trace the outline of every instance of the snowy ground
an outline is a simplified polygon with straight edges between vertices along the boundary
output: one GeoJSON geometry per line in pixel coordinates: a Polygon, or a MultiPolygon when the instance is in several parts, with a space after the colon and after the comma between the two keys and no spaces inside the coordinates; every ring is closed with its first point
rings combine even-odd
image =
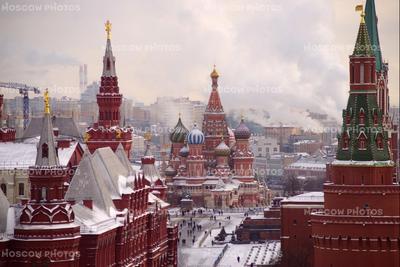
{"type": "MultiPolygon", "coordinates": [[[[221,215],[215,212],[216,220],[210,220],[211,213],[193,216],[188,214],[183,217],[176,212],[171,217],[171,221],[180,225],[179,230],[180,234],[180,238],[178,250],[178,261],[180,267],[212,267],[214,262],[222,252],[224,245],[211,244],[213,239],[220,231],[223,226],[228,234],[231,234],[244,218],[244,212],[239,212],[231,213],[225,212],[221,215]],[[191,235],[190,230],[194,228],[187,226],[192,216],[192,224],[201,225],[201,230],[195,229],[191,235]],[[185,244],[182,243],[185,239],[185,244]]],[[[269,248],[265,248],[257,244],[250,244],[238,245],[229,243],[227,249],[223,255],[218,267],[225,267],[248,266],[249,261],[254,261],[253,258],[258,257],[262,259],[267,252],[269,248]],[[240,262],[236,261],[238,256],[240,257],[240,262]]],[[[228,235],[226,239],[228,242],[232,236],[228,235]]]]}

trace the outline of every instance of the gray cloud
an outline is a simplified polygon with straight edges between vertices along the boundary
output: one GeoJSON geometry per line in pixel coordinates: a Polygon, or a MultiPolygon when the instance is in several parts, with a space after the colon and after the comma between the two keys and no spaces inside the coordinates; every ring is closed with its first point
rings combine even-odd
{"type": "MultiPolygon", "coordinates": [[[[8,14],[0,19],[0,26],[3,38],[22,45],[18,53],[11,56],[0,52],[0,66],[6,61],[9,69],[17,70],[23,64],[25,69],[40,66],[51,71],[39,77],[25,76],[24,72],[18,73],[0,70],[0,76],[21,80],[31,79],[33,83],[40,84],[44,79],[51,84],[78,84],[77,70],[70,66],[81,62],[88,63],[90,80],[96,80],[100,78],[105,37],[103,26],[105,20],[110,19],[113,25],[112,40],[121,90],[125,96],[151,103],[158,96],[187,96],[207,102],[210,88],[209,74],[214,63],[221,74],[220,87],[223,103],[227,109],[245,109],[252,107],[268,111],[271,117],[263,123],[275,122],[313,124],[306,116],[305,109],[326,113],[338,119],[347,99],[348,85],[347,78],[348,58],[357,33],[359,18],[353,7],[359,1],[321,0],[254,0],[250,1],[234,0],[220,1],[210,0],[188,1],[178,0],[164,1],[160,0],[146,1],[120,0],[118,4],[103,0],[73,2],[80,5],[79,12],[52,12],[21,14],[8,14]],[[29,29],[32,25],[41,30],[33,32],[29,29]],[[61,69],[63,64],[70,65],[67,70],[61,69]]],[[[393,8],[399,4],[394,0],[377,1],[380,31],[385,57],[390,59],[391,74],[392,102],[398,99],[398,78],[395,74],[398,69],[398,43],[390,41],[398,38],[398,31],[387,21],[399,21],[393,8]]]]}

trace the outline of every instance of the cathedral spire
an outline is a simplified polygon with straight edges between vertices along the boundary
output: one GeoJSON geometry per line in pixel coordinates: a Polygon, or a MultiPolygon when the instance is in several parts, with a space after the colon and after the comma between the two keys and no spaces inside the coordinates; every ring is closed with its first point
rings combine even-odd
{"type": "Polygon", "coordinates": [[[216,69],[215,64],[213,70],[210,75],[212,82],[212,90],[209,99],[208,104],[206,108],[206,112],[210,112],[215,113],[213,112],[222,113],[224,112],[222,104],[220,98],[218,90],[218,81],[219,75],[216,69]]]}
{"type": "Polygon", "coordinates": [[[44,94],[45,110],[43,120],[43,127],[41,133],[40,140],[38,145],[35,166],[59,166],[59,160],[57,156],[54,137],[52,121],[50,113],[50,100],[48,90],[46,90],[44,94]]]}
{"type": "Polygon", "coordinates": [[[116,77],[115,62],[115,57],[113,56],[111,44],[111,25],[112,25],[108,20],[105,24],[105,30],[107,34],[107,38],[105,54],[103,58],[103,72],[102,76],[105,77],[116,77]]]}

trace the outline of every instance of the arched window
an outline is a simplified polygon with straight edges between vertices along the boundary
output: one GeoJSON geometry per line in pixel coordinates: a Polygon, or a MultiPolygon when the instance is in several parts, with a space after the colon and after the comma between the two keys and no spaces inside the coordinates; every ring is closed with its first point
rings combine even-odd
{"type": "Polygon", "coordinates": [[[371,83],[375,83],[375,78],[376,72],[375,74],[375,69],[372,65],[370,69],[371,71],[371,83]]]}
{"type": "Polygon", "coordinates": [[[41,190],[41,200],[47,200],[47,188],[46,187],[42,187],[41,190]]]}
{"type": "Polygon", "coordinates": [[[346,125],[350,125],[351,121],[351,117],[348,111],[347,113],[346,111],[345,120],[346,125]]]}
{"type": "Polygon", "coordinates": [[[354,72],[355,73],[354,69],[354,65],[351,65],[350,68],[350,77],[351,83],[354,83],[354,74],[355,76],[354,72]]]}
{"type": "Polygon", "coordinates": [[[378,150],[383,150],[384,148],[384,141],[381,133],[378,133],[377,137],[376,138],[376,145],[378,150]]]}
{"type": "Polygon", "coordinates": [[[344,134],[343,132],[342,141],[342,149],[344,150],[348,150],[349,146],[349,137],[347,132],[345,132],[344,134]]]}
{"type": "Polygon", "coordinates": [[[47,143],[43,143],[42,146],[42,158],[48,158],[48,147],[47,143]]]}
{"type": "Polygon", "coordinates": [[[360,125],[364,125],[365,123],[365,114],[364,109],[361,108],[360,110],[359,117],[359,123],[360,125]]]}
{"type": "Polygon", "coordinates": [[[378,116],[377,111],[375,108],[373,111],[373,121],[374,125],[377,125],[378,123],[378,116]]]}
{"type": "Polygon", "coordinates": [[[107,58],[106,66],[106,70],[110,70],[111,66],[110,60],[111,59],[107,58]]]}
{"type": "Polygon", "coordinates": [[[358,138],[358,149],[361,150],[365,150],[367,149],[367,145],[366,143],[367,139],[364,133],[362,132],[361,132],[358,138]]]}
{"type": "Polygon", "coordinates": [[[364,83],[364,64],[360,64],[360,83],[364,83]]]}
{"type": "Polygon", "coordinates": [[[24,184],[25,183],[20,183],[19,182],[18,187],[19,196],[21,196],[25,195],[24,184]]]}
{"type": "Polygon", "coordinates": [[[3,183],[0,185],[2,192],[3,190],[4,195],[7,195],[7,187],[5,183],[3,183]]]}

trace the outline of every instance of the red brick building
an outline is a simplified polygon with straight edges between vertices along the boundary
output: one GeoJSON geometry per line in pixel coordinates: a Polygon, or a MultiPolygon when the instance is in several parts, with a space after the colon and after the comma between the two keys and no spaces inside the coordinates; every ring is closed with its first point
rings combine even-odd
{"type": "MultiPolygon", "coordinates": [[[[370,38],[375,36],[377,32],[372,32],[370,36],[365,21],[365,13],[362,13],[361,21],[354,51],[350,58],[350,91],[347,108],[343,112],[343,121],[342,132],[340,136],[336,160],[329,167],[331,181],[325,184],[324,189],[325,197],[324,212],[314,213],[312,217],[312,233],[314,244],[314,266],[320,267],[399,266],[400,262],[400,187],[398,181],[393,182],[394,164],[389,145],[389,137],[385,126],[385,114],[384,107],[378,105],[381,101],[377,88],[376,81],[380,79],[376,72],[376,67],[381,59],[376,57],[370,38]]],[[[376,22],[374,2],[369,0],[367,4],[366,12],[376,22]]]]}
{"type": "MultiPolygon", "coordinates": [[[[86,149],[69,184],[67,167],[60,166],[55,141],[48,96],[46,96],[46,108],[35,166],[30,168],[29,177],[31,184],[31,197],[28,202],[10,206],[4,194],[0,191],[0,250],[0,266],[135,266],[162,267],[177,266],[177,249],[178,231],[177,226],[169,225],[167,210],[169,205],[153,193],[157,189],[161,197],[163,193],[158,181],[148,180],[143,176],[152,172],[135,173],[128,159],[130,139],[123,134],[117,139],[119,115],[115,109],[120,95],[115,87],[116,77],[107,75],[115,72],[111,50],[110,39],[107,38],[107,49],[103,74],[105,82],[104,92],[100,93],[101,103],[113,103],[111,111],[107,104],[99,118],[100,126],[96,129],[90,129],[88,134],[98,131],[102,133],[101,140],[97,145],[89,136],[88,145],[92,150],[86,149]],[[113,88],[111,93],[109,85],[113,88]]],[[[143,165],[154,165],[153,157],[146,154],[143,158],[143,165]]],[[[107,23],[108,34],[111,25],[107,23]]]]}
{"type": "Polygon", "coordinates": [[[281,201],[285,198],[281,197],[275,197],[272,201],[270,206],[264,210],[263,215],[254,215],[246,217],[238,227],[236,230],[236,234],[238,242],[247,243],[257,241],[280,240],[281,234],[281,201]]]}
{"type": "Polygon", "coordinates": [[[281,231],[281,245],[283,253],[283,267],[313,267],[313,245],[311,223],[311,213],[314,212],[321,211],[324,206],[324,197],[322,192],[310,192],[285,199],[281,201],[281,218],[282,222],[281,231]]]}

